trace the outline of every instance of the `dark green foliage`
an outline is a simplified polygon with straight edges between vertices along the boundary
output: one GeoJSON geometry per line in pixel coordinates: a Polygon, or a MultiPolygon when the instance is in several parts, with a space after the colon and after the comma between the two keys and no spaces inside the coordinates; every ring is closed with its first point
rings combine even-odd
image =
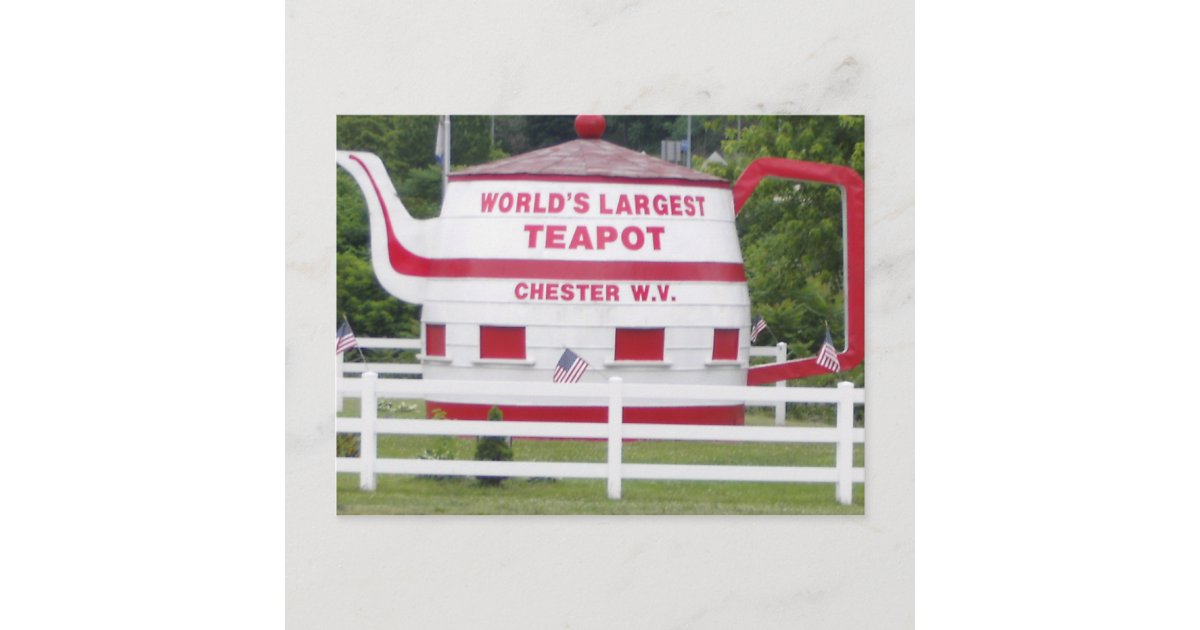
{"type": "MultiPolygon", "coordinates": [[[[484,461],[512,461],[513,457],[512,449],[508,438],[496,436],[479,437],[476,445],[475,460],[484,461]]],[[[478,476],[478,480],[483,484],[491,486],[499,486],[507,477],[478,476]]],[[[501,410],[494,405],[489,411],[487,420],[492,421],[501,421],[503,417],[501,410]]]]}
{"type": "MultiPolygon", "coordinates": [[[[841,192],[837,187],[770,179],[763,181],[741,211],[737,222],[754,314],[764,316],[773,334],[759,344],[787,341],[791,358],[812,356],[823,341],[827,321],[836,345],[842,347],[844,339],[843,257],[841,192]]],[[[711,118],[704,123],[710,131],[724,135],[722,150],[728,166],[711,165],[704,170],[734,181],[753,159],[769,156],[850,166],[862,175],[864,166],[864,118],[860,116],[746,116],[711,118]]]]}
{"type": "Polygon", "coordinates": [[[357,336],[362,337],[415,337],[419,335],[419,311],[417,306],[400,301],[386,292],[376,278],[369,260],[348,251],[337,254],[338,281],[337,286],[337,314],[346,313],[357,336]]]}

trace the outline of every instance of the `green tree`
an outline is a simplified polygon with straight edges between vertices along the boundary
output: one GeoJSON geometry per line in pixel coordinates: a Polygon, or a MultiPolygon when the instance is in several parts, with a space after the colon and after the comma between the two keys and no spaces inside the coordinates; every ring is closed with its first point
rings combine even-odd
{"type": "MultiPolygon", "coordinates": [[[[513,454],[510,438],[495,436],[478,437],[474,459],[482,461],[513,461],[513,454]]],[[[497,486],[508,477],[486,476],[476,477],[484,485],[497,486]]],[[[503,421],[502,411],[494,405],[489,411],[487,417],[487,421],[503,421]]]]}
{"type": "MultiPolygon", "coordinates": [[[[843,255],[841,193],[837,187],[773,179],[763,180],[742,209],[737,221],[754,312],[765,317],[776,339],[788,342],[794,356],[811,356],[823,340],[826,321],[837,343],[844,339],[843,255]]],[[[734,181],[752,160],[761,157],[777,157],[850,166],[863,175],[864,154],[864,120],[862,116],[813,117],[745,116],[710,118],[703,123],[708,130],[725,136],[720,148],[728,164],[706,166],[707,171],[734,181]]]]}

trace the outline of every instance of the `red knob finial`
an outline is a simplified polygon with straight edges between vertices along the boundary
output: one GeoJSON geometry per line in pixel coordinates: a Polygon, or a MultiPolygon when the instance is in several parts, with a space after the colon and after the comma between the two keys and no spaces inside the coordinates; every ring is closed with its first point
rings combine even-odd
{"type": "Polygon", "coordinates": [[[577,134],[580,138],[591,139],[597,139],[602,137],[606,126],[605,118],[601,115],[577,115],[575,122],[575,127],[577,134]]]}

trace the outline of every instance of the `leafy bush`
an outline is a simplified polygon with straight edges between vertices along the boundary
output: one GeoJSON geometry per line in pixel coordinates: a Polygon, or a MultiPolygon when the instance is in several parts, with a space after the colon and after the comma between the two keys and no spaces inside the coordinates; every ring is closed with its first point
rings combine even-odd
{"type": "MultiPolygon", "coordinates": [[[[474,459],[481,461],[512,461],[513,457],[512,449],[508,438],[497,436],[487,436],[478,438],[474,459]]],[[[479,476],[478,479],[482,484],[492,486],[499,486],[507,477],[479,476]]],[[[487,420],[492,421],[501,421],[503,417],[501,410],[494,405],[489,411],[487,420]]]]}

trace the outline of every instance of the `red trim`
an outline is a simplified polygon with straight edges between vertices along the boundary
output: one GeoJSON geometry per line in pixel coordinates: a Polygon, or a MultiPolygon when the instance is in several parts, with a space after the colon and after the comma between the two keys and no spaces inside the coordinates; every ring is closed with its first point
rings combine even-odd
{"type": "Polygon", "coordinates": [[[480,329],[480,358],[505,359],[526,359],[526,339],[524,327],[493,326],[482,325],[480,329]]]}
{"type": "Polygon", "coordinates": [[[432,259],[427,276],[431,277],[581,280],[602,280],[615,281],[628,280],[651,281],[655,280],[729,282],[745,282],[746,278],[742,263],[602,261],[540,260],[516,259],[432,259]]]}
{"type": "Polygon", "coordinates": [[[445,344],[445,324],[432,324],[428,323],[425,325],[426,341],[425,355],[430,356],[444,357],[446,355],[445,344]]]}
{"type": "MultiPolygon", "coordinates": [[[[846,286],[847,334],[845,351],[838,355],[843,372],[860,364],[864,355],[864,260],[865,256],[864,233],[865,202],[863,181],[856,171],[844,166],[806,162],[779,158],[761,158],[752,162],[733,186],[734,208],[736,215],[765,176],[837,185],[842,187],[845,201],[846,265],[846,286]]],[[[753,385],[828,373],[827,369],[816,364],[815,356],[799,360],[752,367],[748,372],[747,383],[753,385]]]]}
{"type": "MultiPolygon", "coordinates": [[[[649,424],[743,425],[745,409],[742,405],[725,406],[653,407],[626,407],[623,412],[623,423],[649,424]]],[[[559,406],[497,405],[501,410],[505,420],[518,421],[546,421],[602,423],[607,422],[608,407],[598,406],[559,406]]],[[[484,404],[450,403],[428,400],[426,404],[427,414],[430,419],[434,409],[443,409],[449,418],[459,420],[485,420],[492,405],[484,404]]]]}
{"type": "Polygon", "coordinates": [[[360,158],[354,155],[348,157],[358,163],[363,169],[370,181],[383,212],[387,232],[389,261],[395,271],[402,274],[425,277],[429,276],[430,259],[419,256],[404,248],[396,238],[390,219],[390,213],[386,203],[372,174],[360,158]]]}
{"type": "Polygon", "coordinates": [[[746,278],[743,265],[739,263],[541,260],[519,259],[433,259],[420,256],[405,248],[395,236],[388,207],[371,172],[357,155],[348,156],[360,165],[368,176],[383,212],[387,233],[389,262],[397,273],[422,277],[515,279],[522,278],[572,280],[603,280],[744,282],[746,278]]]}
{"type": "Polygon", "coordinates": [[[618,361],[663,361],[664,349],[665,332],[663,328],[616,328],[615,333],[615,342],[614,359],[618,361]]]}
{"type": "Polygon", "coordinates": [[[712,360],[737,360],[739,349],[738,345],[740,333],[739,329],[714,329],[712,360]]]}
{"type": "Polygon", "coordinates": [[[484,174],[452,174],[448,176],[449,182],[498,180],[505,181],[542,181],[588,183],[642,184],[714,188],[728,190],[730,185],[724,181],[691,180],[682,178],[648,178],[605,176],[585,176],[563,175],[529,174],[484,174]]]}

